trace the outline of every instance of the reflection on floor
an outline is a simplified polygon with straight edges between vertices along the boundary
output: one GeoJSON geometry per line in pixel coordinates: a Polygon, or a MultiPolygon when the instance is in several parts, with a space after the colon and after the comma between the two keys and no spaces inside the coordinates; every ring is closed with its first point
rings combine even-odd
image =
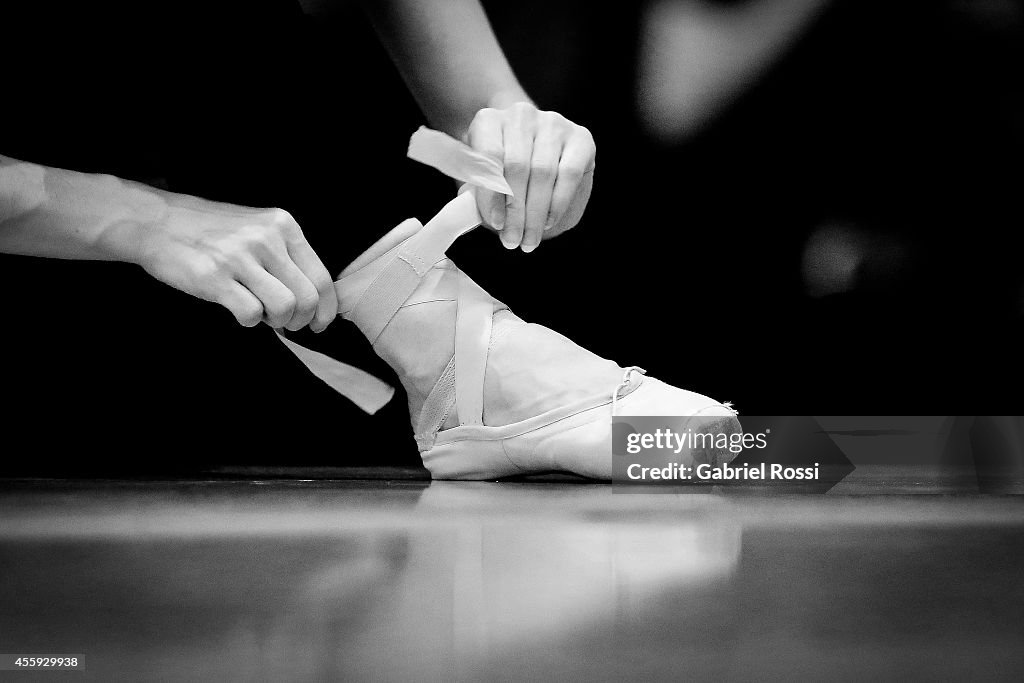
{"type": "Polygon", "coordinates": [[[1018,497],[731,496],[727,495],[613,494],[608,486],[565,483],[456,483],[412,481],[277,481],[181,482],[9,482],[0,486],[0,653],[83,654],[86,667],[74,680],[344,680],[809,679],[813,680],[1015,678],[1024,666],[1024,501],[1018,497]]]}

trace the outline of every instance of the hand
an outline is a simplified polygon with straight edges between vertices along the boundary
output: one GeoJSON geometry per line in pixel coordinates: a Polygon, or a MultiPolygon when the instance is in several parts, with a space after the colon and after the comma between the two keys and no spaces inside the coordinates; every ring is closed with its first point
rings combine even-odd
{"type": "Polygon", "coordinates": [[[333,278],[306,240],[298,224],[287,212],[279,209],[255,209],[211,202],[175,194],[162,218],[142,227],[136,261],[159,280],[196,297],[219,304],[230,310],[240,324],[251,328],[262,320],[272,327],[297,330],[307,325],[315,332],[323,331],[337,315],[338,303],[333,278]]]}
{"type": "Polygon", "coordinates": [[[558,235],[575,226],[581,218],[591,194],[596,153],[595,143],[589,130],[570,121],[556,112],[541,111],[528,102],[519,102],[503,109],[482,108],[475,116],[466,135],[466,141],[470,146],[503,162],[505,176],[514,193],[512,198],[480,188],[476,190],[478,206],[485,225],[499,232],[503,245],[509,249],[521,248],[525,252],[533,251],[542,240],[558,235]]]}

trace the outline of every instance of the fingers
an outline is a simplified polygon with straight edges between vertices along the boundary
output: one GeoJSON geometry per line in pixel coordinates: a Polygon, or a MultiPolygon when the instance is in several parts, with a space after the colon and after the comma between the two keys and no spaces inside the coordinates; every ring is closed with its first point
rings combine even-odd
{"type": "Polygon", "coordinates": [[[561,152],[561,142],[553,131],[546,129],[539,132],[534,142],[533,155],[530,166],[528,189],[526,194],[525,225],[521,246],[524,252],[528,253],[534,250],[541,242],[551,207],[553,191],[559,170],[559,156],[561,152]]]}
{"type": "Polygon", "coordinates": [[[288,246],[288,252],[295,264],[312,284],[317,292],[318,300],[310,327],[313,332],[321,332],[334,320],[338,313],[339,306],[334,281],[327,269],[306,240],[304,238],[291,242],[288,246]]]}
{"type": "Polygon", "coordinates": [[[154,230],[159,247],[151,250],[153,256],[140,263],[150,274],[177,289],[228,308],[241,325],[251,326],[263,319],[272,327],[296,330],[308,325],[316,332],[325,329],[337,315],[338,302],[333,279],[306,239],[293,217],[282,209],[255,209],[195,201],[171,205],[165,220],[157,224],[154,230]]]}
{"type": "Polygon", "coordinates": [[[593,141],[588,135],[575,137],[569,140],[562,153],[557,172],[557,178],[551,195],[550,212],[546,220],[545,231],[550,231],[550,237],[576,225],[579,221],[590,196],[592,185],[592,172],[595,162],[593,141]]]}
{"type": "Polygon", "coordinates": [[[272,254],[263,264],[271,276],[289,290],[293,304],[290,317],[284,321],[283,327],[292,331],[298,330],[310,324],[317,312],[319,297],[317,288],[301,269],[289,257],[278,254],[272,254]]]}
{"type": "Polygon", "coordinates": [[[287,212],[277,211],[275,217],[276,231],[269,236],[255,256],[258,264],[266,268],[267,278],[253,271],[248,275],[276,300],[273,304],[263,299],[261,293],[256,292],[263,304],[266,321],[273,327],[283,327],[294,332],[308,325],[316,333],[326,328],[337,315],[338,303],[333,281],[328,271],[307,241],[297,223],[287,212]],[[291,297],[284,297],[276,283],[287,289],[291,297]]]}
{"type": "Polygon", "coordinates": [[[520,102],[504,109],[482,109],[474,119],[466,140],[473,148],[502,160],[505,178],[514,194],[508,198],[482,189],[477,189],[477,202],[484,222],[499,231],[502,243],[509,249],[521,248],[525,252],[533,251],[542,240],[561,233],[578,223],[590,197],[596,149],[591,132],[555,112],[541,111],[531,104],[520,102]]]}
{"type": "Polygon", "coordinates": [[[528,110],[513,107],[514,111],[503,128],[504,156],[504,172],[506,180],[513,192],[513,197],[505,197],[505,226],[501,233],[501,241],[506,248],[513,249],[519,247],[522,242],[526,226],[526,204],[533,152],[534,122],[528,110]]]}
{"type": "Polygon", "coordinates": [[[246,327],[253,327],[261,321],[264,311],[263,306],[258,298],[246,288],[236,281],[229,281],[221,290],[216,302],[229,310],[240,324],[246,327]]]}
{"type": "MultiPolygon", "coordinates": [[[[240,283],[259,299],[263,309],[263,319],[270,327],[279,328],[286,327],[291,322],[296,310],[297,300],[291,289],[273,275],[260,263],[253,261],[243,268],[239,278],[240,283]]],[[[309,288],[313,288],[310,282],[309,288]]]]}
{"type": "Polygon", "coordinates": [[[555,237],[577,225],[581,220],[592,192],[594,174],[592,170],[585,172],[578,191],[572,199],[567,210],[563,215],[560,222],[553,223],[551,229],[545,232],[545,238],[555,237]]]}
{"type": "Polygon", "coordinates": [[[328,271],[307,245],[308,253],[302,253],[302,247],[293,247],[297,253],[296,262],[277,254],[265,256],[262,263],[253,259],[243,264],[239,271],[237,280],[221,287],[217,302],[229,309],[243,326],[251,327],[262,320],[272,327],[296,331],[307,325],[315,332],[321,332],[336,317],[338,308],[337,295],[328,271]],[[303,262],[301,269],[297,262],[303,262]]]}
{"type": "MultiPolygon", "coordinates": [[[[481,109],[471,123],[467,137],[468,144],[475,149],[499,161],[504,160],[504,149],[501,119],[498,112],[492,109],[481,109]]],[[[476,194],[478,208],[485,224],[500,233],[505,223],[505,195],[477,187],[476,194]]]]}

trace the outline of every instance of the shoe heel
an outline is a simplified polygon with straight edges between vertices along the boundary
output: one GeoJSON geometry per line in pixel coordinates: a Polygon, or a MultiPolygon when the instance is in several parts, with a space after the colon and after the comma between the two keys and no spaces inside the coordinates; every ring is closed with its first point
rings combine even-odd
{"type": "Polygon", "coordinates": [[[526,474],[524,470],[514,464],[506,453],[501,440],[487,441],[472,440],[447,443],[439,443],[429,450],[421,453],[423,464],[434,479],[461,480],[486,480],[526,474]]]}

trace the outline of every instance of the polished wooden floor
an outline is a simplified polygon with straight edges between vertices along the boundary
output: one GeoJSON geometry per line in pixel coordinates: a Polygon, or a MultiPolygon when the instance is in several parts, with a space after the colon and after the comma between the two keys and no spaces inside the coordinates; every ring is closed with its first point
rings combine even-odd
{"type": "MultiPolygon", "coordinates": [[[[1024,499],[1015,496],[925,495],[618,494],[607,486],[553,481],[508,483],[432,483],[409,478],[360,480],[10,481],[0,484],[0,653],[83,654],[86,671],[62,674],[68,680],[369,680],[1019,680],[1024,662],[1024,499]]],[[[3,680],[27,680],[34,676],[0,671],[3,680]]]]}

